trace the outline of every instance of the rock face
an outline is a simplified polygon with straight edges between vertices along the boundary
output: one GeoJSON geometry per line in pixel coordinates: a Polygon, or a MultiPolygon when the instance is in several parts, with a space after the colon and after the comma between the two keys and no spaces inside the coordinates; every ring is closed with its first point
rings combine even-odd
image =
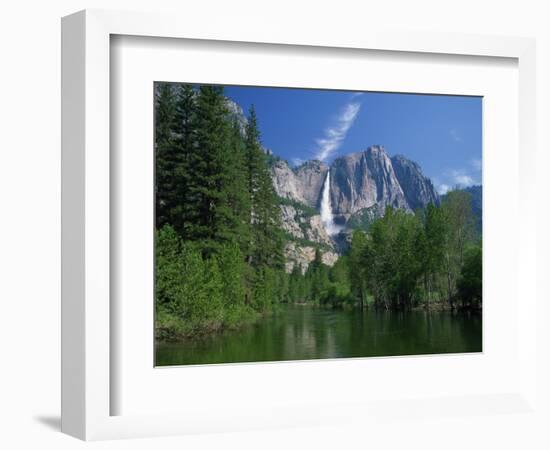
{"type": "MultiPolygon", "coordinates": [[[[299,267],[302,273],[305,273],[311,262],[315,259],[316,249],[314,246],[304,245],[300,245],[292,241],[288,241],[285,247],[286,262],[285,269],[288,274],[293,271],[295,266],[299,267]]],[[[334,251],[328,250],[323,252],[322,257],[322,261],[324,264],[332,267],[340,256],[334,251]]]]}
{"type": "Polygon", "coordinates": [[[284,204],[280,206],[281,211],[282,227],[287,234],[291,237],[300,240],[306,240],[315,243],[322,244],[327,247],[332,247],[333,243],[322,223],[320,215],[310,215],[297,205],[295,206],[284,204]]]}
{"type": "Polygon", "coordinates": [[[382,207],[391,206],[404,209],[410,209],[403,191],[392,166],[392,162],[382,146],[373,146],[362,152],[348,154],[335,160],[331,167],[331,198],[334,214],[348,216],[362,209],[377,205],[382,207]]]}
{"type": "Polygon", "coordinates": [[[272,166],[271,171],[274,188],[278,196],[283,198],[297,201],[302,203],[307,204],[303,193],[303,189],[293,170],[285,160],[279,160],[272,166]]]}
{"type": "Polygon", "coordinates": [[[276,192],[280,197],[297,201],[314,208],[318,208],[320,200],[321,192],[328,168],[327,164],[317,161],[308,161],[299,167],[294,169],[289,166],[287,162],[283,160],[279,160],[272,166],[272,175],[274,187],[276,192]]]}
{"type": "MultiPolygon", "coordinates": [[[[410,211],[427,206],[431,202],[438,204],[439,197],[431,181],[424,176],[418,164],[400,155],[390,158],[383,146],[371,146],[366,151],[351,153],[336,159],[330,166],[331,176],[331,201],[334,214],[343,216],[347,219],[352,215],[363,209],[375,206],[382,212],[388,206],[404,209],[410,211]]],[[[280,197],[297,201],[318,209],[322,190],[329,166],[319,161],[309,161],[294,170],[283,160],[279,160],[272,166],[272,173],[275,190],[280,197]]]]}
{"type": "Polygon", "coordinates": [[[305,163],[298,167],[295,172],[305,203],[310,207],[319,208],[320,204],[321,194],[326,175],[329,168],[324,162],[313,160],[305,163]]]}
{"type": "Polygon", "coordinates": [[[241,107],[237,103],[227,97],[225,101],[225,106],[230,116],[237,124],[242,135],[244,136],[246,132],[246,128],[248,121],[241,107]]]}
{"type": "Polygon", "coordinates": [[[407,201],[409,207],[413,210],[426,207],[430,203],[439,204],[439,197],[430,179],[424,176],[420,167],[417,163],[410,160],[401,155],[397,155],[391,158],[392,166],[407,201]]]}
{"type": "Polygon", "coordinates": [[[315,256],[315,246],[321,246],[324,252],[322,256],[326,264],[333,265],[346,241],[344,234],[354,228],[367,228],[374,220],[383,215],[386,207],[390,206],[412,212],[417,209],[425,207],[431,202],[439,205],[440,199],[431,181],[424,176],[418,164],[400,155],[389,157],[383,146],[371,146],[365,151],[348,154],[334,160],[330,167],[321,161],[309,161],[296,168],[291,168],[285,160],[278,160],[271,167],[274,187],[277,195],[286,201],[281,204],[284,228],[291,240],[287,245],[287,270],[291,270],[297,263],[304,271],[315,256]],[[330,170],[330,200],[335,222],[345,227],[343,235],[328,236],[319,214],[322,192],[328,170],[330,170]]]}
{"type": "Polygon", "coordinates": [[[316,247],[321,248],[323,262],[330,266],[334,265],[338,257],[334,244],[324,227],[321,220],[321,216],[317,214],[311,215],[309,208],[303,207],[298,202],[295,206],[287,204],[280,204],[282,222],[282,226],[289,239],[285,247],[286,269],[289,273],[294,269],[295,265],[299,266],[303,273],[306,271],[310,263],[314,260],[316,247]]]}

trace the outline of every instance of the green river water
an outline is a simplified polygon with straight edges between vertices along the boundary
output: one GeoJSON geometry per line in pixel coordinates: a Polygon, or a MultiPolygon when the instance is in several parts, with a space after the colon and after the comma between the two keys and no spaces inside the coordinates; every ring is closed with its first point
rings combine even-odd
{"type": "Polygon", "coordinates": [[[156,366],[223,363],[299,360],[334,358],[477,352],[482,352],[482,324],[481,315],[452,314],[448,312],[427,312],[423,311],[395,312],[353,309],[349,310],[330,310],[298,305],[287,305],[279,312],[243,329],[176,343],[159,343],[156,348],[156,366]]]}

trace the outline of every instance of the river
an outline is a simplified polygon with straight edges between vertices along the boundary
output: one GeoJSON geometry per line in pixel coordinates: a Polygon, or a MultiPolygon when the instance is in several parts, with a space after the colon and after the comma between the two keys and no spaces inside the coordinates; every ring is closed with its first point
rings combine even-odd
{"type": "Polygon", "coordinates": [[[298,305],[287,305],[279,312],[243,329],[176,343],[159,343],[156,348],[156,366],[245,362],[299,360],[331,358],[477,352],[482,352],[482,324],[481,315],[452,314],[448,312],[427,312],[423,311],[397,312],[366,310],[330,310],[298,305]]]}

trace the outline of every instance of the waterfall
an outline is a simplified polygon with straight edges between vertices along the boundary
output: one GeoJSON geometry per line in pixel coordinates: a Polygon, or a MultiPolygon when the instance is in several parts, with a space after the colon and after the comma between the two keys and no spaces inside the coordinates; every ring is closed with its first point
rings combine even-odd
{"type": "Polygon", "coordinates": [[[327,232],[327,234],[332,235],[338,233],[339,229],[335,224],[333,218],[331,203],[330,192],[330,170],[328,170],[326,178],[324,183],[321,202],[321,219],[324,227],[327,232]]]}

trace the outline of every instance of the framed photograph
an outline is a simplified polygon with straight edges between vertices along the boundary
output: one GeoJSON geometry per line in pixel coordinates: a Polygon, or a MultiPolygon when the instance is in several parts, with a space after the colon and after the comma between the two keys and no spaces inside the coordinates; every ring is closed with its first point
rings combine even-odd
{"type": "Polygon", "coordinates": [[[63,18],[63,183],[62,431],[85,440],[253,429],[368,420],[380,414],[392,421],[391,404],[406,402],[412,414],[491,414],[505,408],[520,414],[533,408],[536,391],[536,306],[532,266],[535,246],[532,186],[528,175],[535,163],[534,44],[530,39],[383,32],[331,35],[221,25],[214,33],[187,19],[150,14],[85,11],[63,18]]]}
{"type": "Polygon", "coordinates": [[[159,366],[476,352],[482,352],[482,100],[479,96],[437,95],[155,82],[155,365],[159,366]],[[383,146],[364,143],[384,142],[400,151],[393,154],[383,146]]]}

